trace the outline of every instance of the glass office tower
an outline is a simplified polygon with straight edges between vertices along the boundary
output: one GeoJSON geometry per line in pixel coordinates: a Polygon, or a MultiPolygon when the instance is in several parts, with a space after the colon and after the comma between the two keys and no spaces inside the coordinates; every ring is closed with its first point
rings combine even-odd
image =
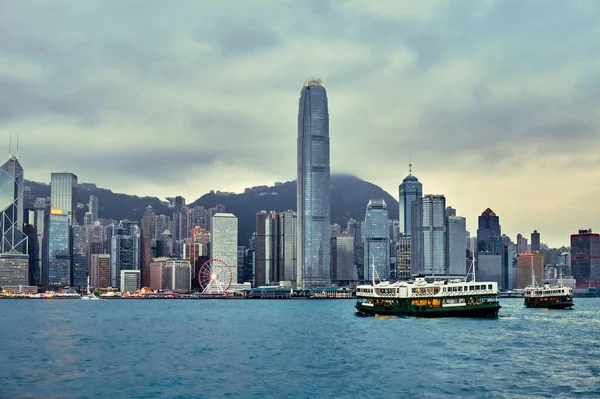
{"type": "Polygon", "coordinates": [[[321,79],[309,79],[302,89],[299,103],[298,126],[297,161],[298,172],[297,177],[297,214],[298,234],[297,257],[298,261],[297,274],[297,282],[300,287],[307,288],[330,284],[330,153],[329,122],[327,94],[321,79]]]}

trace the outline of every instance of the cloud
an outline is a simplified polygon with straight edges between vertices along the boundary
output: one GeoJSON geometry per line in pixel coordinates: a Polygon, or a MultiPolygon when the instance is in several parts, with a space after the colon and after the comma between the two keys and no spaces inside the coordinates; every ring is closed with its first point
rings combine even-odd
{"type": "Polygon", "coordinates": [[[600,179],[598,140],[599,85],[598,79],[600,31],[595,18],[600,7],[596,1],[561,2],[523,1],[393,1],[361,2],[309,1],[212,2],[106,1],[101,3],[66,0],[58,2],[1,2],[0,15],[0,133],[20,133],[21,159],[28,179],[48,181],[51,171],[68,170],[111,190],[162,196],[181,194],[193,199],[212,189],[230,190],[296,178],[297,101],[305,78],[322,77],[329,94],[332,171],[353,173],[381,185],[395,196],[411,155],[426,192],[444,193],[451,204],[466,216],[473,233],[477,215],[489,206],[501,215],[504,230],[513,235],[538,228],[551,244],[567,244],[568,234],[579,227],[600,224],[593,200],[598,195],[590,182],[600,179]]]}

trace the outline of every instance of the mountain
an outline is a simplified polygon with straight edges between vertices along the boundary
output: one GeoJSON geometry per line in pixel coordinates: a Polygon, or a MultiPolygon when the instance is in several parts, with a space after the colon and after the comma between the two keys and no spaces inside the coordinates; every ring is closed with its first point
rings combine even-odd
{"type": "MultiPolygon", "coordinates": [[[[249,188],[241,194],[216,192],[212,191],[189,204],[190,207],[201,205],[208,209],[222,203],[227,211],[235,214],[238,218],[240,245],[247,245],[248,241],[255,229],[255,214],[261,210],[278,212],[290,209],[296,210],[296,181],[282,183],[277,183],[273,186],[264,186],[249,188]]],[[[332,175],[331,180],[331,222],[340,224],[343,228],[348,219],[364,220],[366,207],[369,199],[384,199],[387,204],[390,219],[398,219],[398,201],[378,186],[350,175],[332,175]]],[[[155,197],[141,197],[114,193],[110,190],[99,188],[92,184],[83,184],[78,186],[77,201],[87,205],[76,210],[78,220],[82,220],[87,208],[89,195],[98,195],[100,208],[99,213],[101,218],[120,220],[125,219],[139,221],[146,207],[150,204],[158,214],[172,215],[167,203],[155,197]]],[[[29,206],[37,197],[50,197],[50,185],[27,181],[26,186],[29,206]]]]}

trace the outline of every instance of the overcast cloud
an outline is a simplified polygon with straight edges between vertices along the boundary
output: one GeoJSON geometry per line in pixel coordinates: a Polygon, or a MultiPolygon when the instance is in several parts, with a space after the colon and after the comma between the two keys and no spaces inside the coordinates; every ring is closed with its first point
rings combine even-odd
{"type": "Polygon", "coordinates": [[[543,241],[555,246],[569,244],[569,235],[581,227],[600,229],[600,185],[599,117],[600,111],[600,4],[596,1],[455,0],[451,1],[176,1],[52,1],[0,0],[0,132],[7,146],[9,132],[20,135],[20,155],[27,179],[47,182],[52,171],[72,171],[81,180],[120,192],[163,197],[183,194],[190,202],[211,189],[240,191],[249,186],[295,179],[298,96],[304,80],[312,76],[324,79],[329,95],[332,172],[351,173],[381,186],[394,195],[407,172],[409,156],[426,193],[443,193],[460,214],[466,216],[471,234],[476,232],[476,216],[489,206],[500,216],[503,232],[513,236],[539,230],[543,241]]]}

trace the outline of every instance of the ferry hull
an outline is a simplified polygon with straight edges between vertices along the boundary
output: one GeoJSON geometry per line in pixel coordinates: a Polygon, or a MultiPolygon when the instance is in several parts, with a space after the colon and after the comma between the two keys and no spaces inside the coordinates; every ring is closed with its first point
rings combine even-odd
{"type": "Polygon", "coordinates": [[[356,306],[357,312],[364,315],[379,315],[402,316],[409,316],[429,318],[454,317],[481,318],[497,318],[501,306],[496,302],[485,303],[474,305],[469,305],[458,307],[442,307],[428,308],[421,306],[406,305],[401,302],[397,302],[392,306],[370,306],[369,304],[357,302],[356,306]]]}
{"type": "Polygon", "coordinates": [[[557,309],[571,309],[574,305],[573,301],[568,299],[557,299],[554,301],[541,301],[536,298],[525,298],[524,305],[528,308],[534,308],[557,309]]]}

